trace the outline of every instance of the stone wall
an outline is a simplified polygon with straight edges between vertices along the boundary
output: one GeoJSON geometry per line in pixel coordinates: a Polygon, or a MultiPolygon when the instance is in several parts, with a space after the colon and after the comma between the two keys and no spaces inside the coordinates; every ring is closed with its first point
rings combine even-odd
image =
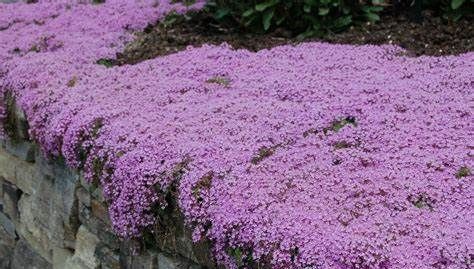
{"type": "Polygon", "coordinates": [[[43,157],[37,146],[27,139],[27,124],[22,114],[15,110],[9,117],[8,126],[14,139],[0,140],[0,268],[23,269],[27,268],[46,269],[52,268],[57,269],[110,269],[123,268],[194,269],[215,268],[209,253],[207,243],[193,244],[190,238],[190,233],[183,224],[182,217],[174,205],[166,214],[160,217],[159,225],[141,241],[126,241],[118,239],[113,233],[108,216],[106,203],[102,197],[100,189],[85,182],[80,172],[69,169],[59,160],[50,160],[43,157]]]}

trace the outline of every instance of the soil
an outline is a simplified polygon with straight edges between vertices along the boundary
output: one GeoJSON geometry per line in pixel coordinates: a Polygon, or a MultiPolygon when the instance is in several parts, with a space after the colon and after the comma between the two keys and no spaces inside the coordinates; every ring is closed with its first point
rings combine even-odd
{"type": "MultiPolygon", "coordinates": [[[[397,15],[387,14],[383,16],[380,22],[354,26],[341,33],[331,33],[324,37],[307,39],[302,41],[320,41],[333,43],[350,44],[393,44],[405,48],[410,56],[429,55],[454,55],[474,50],[474,17],[464,18],[455,23],[446,21],[425,10],[422,23],[415,23],[402,14],[397,15]]],[[[123,53],[117,55],[117,64],[134,64],[144,60],[177,52],[183,50],[188,46],[198,47],[204,44],[219,44],[226,42],[236,49],[243,48],[254,51],[286,44],[296,44],[302,42],[290,32],[281,29],[265,34],[258,34],[244,33],[236,29],[219,26],[204,13],[196,13],[185,17],[168,18],[163,22],[149,26],[142,32],[137,34],[137,38],[127,46],[123,53]]]]}

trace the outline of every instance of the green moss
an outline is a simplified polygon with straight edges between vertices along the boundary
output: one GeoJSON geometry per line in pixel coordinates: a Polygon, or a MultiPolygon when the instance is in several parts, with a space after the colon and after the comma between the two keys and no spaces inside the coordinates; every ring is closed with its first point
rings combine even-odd
{"type": "Polygon", "coordinates": [[[102,175],[104,166],[105,164],[105,160],[101,160],[100,158],[94,158],[92,162],[92,167],[94,180],[96,180],[98,181],[102,175]]]}
{"type": "Polygon", "coordinates": [[[16,130],[16,123],[14,115],[14,107],[15,99],[11,93],[6,93],[4,97],[4,99],[6,110],[6,117],[4,121],[4,129],[6,133],[11,139],[15,139],[16,135],[15,136],[16,130]]]}
{"type": "Polygon", "coordinates": [[[433,210],[435,202],[435,200],[430,197],[426,194],[418,194],[420,195],[410,196],[409,195],[408,200],[416,207],[420,209],[427,208],[430,210],[433,210]]]}
{"type": "Polygon", "coordinates": [[[211,78],[207,80],[206,79],[206,83],[211,83],[218,84],[225,87],[229,87],[231,82],[231,80],[230,79],[223,76],[215,76],[211,78]]]}
{"type": "Polygon", "coordinates": [[[357,123],[355,117],[352,117],[351,116],[338,120],[333,121],[330,126],[323,129],[323,131],[326,135],[329,131],[337,132],[347,125],[353,125],[351,126],[357,127],[357,123]]]}
{"type": "Polygon", "coordinates": [[[351,126],[357,127],[358,125],[355,117],[349,116],[344,118],[331,122],[329,126],[322,129],[323,130],[318,130],[314,128],[311,128],[303,132],[303,137],[307,137],[310,135],[319,133],[321,131],[326,135],[330,132],[337,132],[341,130],[343,128],[348,125],[353,125],[351,126]]]}
{"type": "Polygon", "coordinates": [[[237,247],[238,248],[229,248],[227,252],[234,260],[239,268],[243,266],[244,264],[243,256],[243,252],[242,249],[237,247]]]}
{"type": "Polygon", "coordinates": [[[99,118],[95,119],[94,123],[93,123],[91,135],[94,139],[98,137],[100,130],[103,126],[103,118],[99,118]]]}
{"type": "Polygon", "coordinates": [[[304,132],[303,133],[303,137],[305,138],[312,134],[317,134],[318,132],[316,129],[312,128],[309,129],[304,132]]]}
{"type": "Polygon", "coordinates": [[[271,156],[275,153],[275,147],[266,147],[264,146],[260,148],[256,156],[255,156],[251,159],[251,163],[255,165],[259,164],[262,161],[266,158],[270,157],[271,156]]]}
{"type": "Polygon", "coordinates": [[[98,60],[97,59],[96,64],[97,64],[105,66],[106,68],[110,68],[119,64],[117,62],[115,59],[106,58],[102,58],[98,60]]]}
{"type": "Polygon", "coordinates": [[[333,144],[335,145],[333,145],[335,149],[342,149],[349,148],[353,145],[345,141],[339,141],[335,143],[333,144]]]}
{"type": "Polygon", "coordinates": [[[84,141],[92,140],[97,138],[99,134],[100,130],[103,126],[103,120],[102,118],[98,118],[93,122],[90,136],[86,135],[83,132],[80,137],[80,141],[76,147],[76,152],[77,160],[79,160],[80,164],[79,168],[83,168],[88,155],[91,149],[91,146],[83,147],[84,141]]]}
{"type": "Polygon", "coordinates": [[[470,167],[464,166],[462,167],[461,167],[455,175],[456,178],[459,179],[464,178],[462,177],[467,177],[471,175],[471,172],[469,168],[470,167]]]}
{"type": "Polygon", "coordinates": [[[212,185],[212,181],[214,176],[214,172],[212,171],[210,171],[198,181],[198,183],[193,187],[192,192],[193,196],[198,202],[202,201],[202,196],[201,198],[202,191],[208,190],[210,189],[212,185]]]}
{"type": "Polygon", "coordinates": [[[29,50],[31,52],[40,52],[40,47],[39,49],[38,45],[35,44],[31,46],[29,50]]]}
{"type": "Polygon", "coordinates": [[[297,247],[295,247],[291,249],[290,252],[291,257],[291,261],[294,262],[299,254],[299,248],[297,247]]]}
{"type": "Polygon", "coordinates": [[[15,112],[16,108],[16,99],[12,93],[6,92],[3,99],[5,104],[6,113],[6,117],[3,123],[4,130],[10,139],[11,142],[16,143],[20,142],[24,139],[28,139],[28,123],[20,121],[17,117],[15,112]]]}
{"type": "Polygon", "coordinates": [[[73,76],[67,83],[66,85],[69,87],[74,87],[76,85],[77,81],[77,77],[75,76],[73,76]]]}
{"type": "Polygon", "coordinates": [[[177,22],[177,21],[182,19],[183,16],[175,12],[171,12],[164,18],[160,24],[166,28],[171,26],[177,22]]]}
{"type": "Polygon", "coordinates": [[[245,247],[229,247],[226,252],[231,257],[232,257],[239,269],[242,268],[253,268],[258,269],[269,268],[271,267],[265,266],[259,262],[255,261],[253,258],[253,251],[251,248],[245,247]]]}

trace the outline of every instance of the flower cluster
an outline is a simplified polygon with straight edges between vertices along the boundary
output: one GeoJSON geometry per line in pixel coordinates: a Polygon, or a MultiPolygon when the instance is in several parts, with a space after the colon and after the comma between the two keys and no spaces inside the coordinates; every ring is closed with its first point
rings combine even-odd
{"type": "Polygon", "coordinates": [[[46,154],[64,156],[70,166],[83,168],[89,180],[99,180],[110,203],[110,215],[117,233],[125,238],[138,236],[154,222],[153,207],[166,205],[162,196],[171,185],[177,186],[179,204],[196,240],[206,237],[212,240],[216,259],[230,268],[266,263],[275,268],[427,268],[470,268],[473,263],[474,248],[473,170],[474,164],[473,121],[474,53],[445,57],[405,57],[401,48],[390,46],[354,46],[313,43],[279,47],[254,53],[244,50],[234,50],[226,45],[191,48],[179,53],[131,65],[108,68],[97,63],[98,59],[113,58],[133,36],[132,31],[161,18],[169,11],[185,12],[187,8],[201,8],[202,2],[186,8],[168,1],[108,0],[102,4],[65,1],[42,1],[38,3],[0,5],[0,78],[1,96],[10,91],[30,122],[30,133],[46,154]]]}

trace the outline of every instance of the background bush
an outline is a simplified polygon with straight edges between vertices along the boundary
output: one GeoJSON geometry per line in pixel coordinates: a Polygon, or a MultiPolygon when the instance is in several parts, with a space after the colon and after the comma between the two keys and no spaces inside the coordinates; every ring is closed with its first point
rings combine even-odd
{"type": "Polygon", "coordinates": [[[459,19],[464,16],[470,16],[474,15],[474,0],[423,0],[423,7],[426,8],[431,9],[437,12],[441,15],[446,19],[454,21],[460,20],[459,19]]]}
{"type": "Polygon", "coordinates": [[[260,32],[265,32],[279,28],[283,28],[298,34],[302,37],[323,35],[327,33],[340,31],[357,22],[370,21],[374,22],[380,20],[379,14],[387,7],[409,9],[419,9],[413,11],[420,13],[422,9],[429,8],[441,13],[445,18],[456,20],[467,14],[472,14],[472,8],[474,0],[362,0],[265,0],[247,0],[241,1],[215,0],[208,2],[208,10],[213,14],[214,18],[222,23],[236,24],[245,29],[260,32]]]}
{"type": "Polygon", "coordinates": [[[383,0],[375,0],[369,3],[362,3],[352,0],[307,0],[295,1],[277,0],[255,1],[238,1],[218,0],[209,2],[208,6],[213,12],[216,19],[222,21],[230,21],[236,23],[245,28],[263,32],[274,29],[279,27],[284,28],[296,33],[304,33],[304,35],[319,35],[329,31],[339,31],[344,29],[355,21],[376,21],[380,19],[378,13],[384,8],[377,3],[383,0]]]}

